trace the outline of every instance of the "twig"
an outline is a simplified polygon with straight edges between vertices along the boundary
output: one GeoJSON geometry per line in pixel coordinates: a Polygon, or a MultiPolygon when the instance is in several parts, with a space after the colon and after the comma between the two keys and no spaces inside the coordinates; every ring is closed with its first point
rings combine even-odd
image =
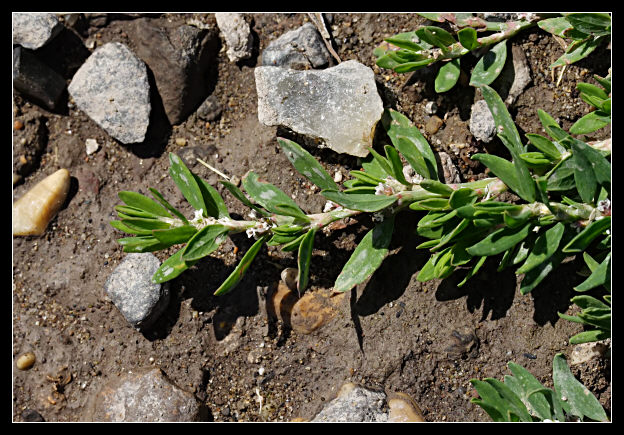
{"type": "Polygon", "coordinates": [[[316,26],[324,40],[325,44],[332,55],[340,64],[341,60],[338,55],[335,51],[332,45],[331,40],[332,38],[325,24],[323,17],[321,13],[308,13],[308,15],[314,25],[316,26]]]}
{"type": "Polygon", "coordinates": [[[229,177],[221,172],[215,168],[214,168],[207,163],[202,160],[198,158],[195,159],[204,165],[209,169],[213,171],[228,181],[230,181],[230,177],[229,177]]]}

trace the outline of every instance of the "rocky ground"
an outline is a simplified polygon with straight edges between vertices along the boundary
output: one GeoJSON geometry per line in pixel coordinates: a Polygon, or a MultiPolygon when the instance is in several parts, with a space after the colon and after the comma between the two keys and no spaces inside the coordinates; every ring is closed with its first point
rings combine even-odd
{"type": "MultiPolygon", "coordinates": [[[[490,421],[485,411],[469,401],[476,394],[469,379],[505,376],[508,360],[523,365],[550,388],[553,356],[560,351],[570,358],[574,349],[566,341],[582,327],[558,318],[557,312],[576,312],[570,301],[580,264],[568,262],[528,295],[520,295],[513,272],[496,273],[496,263],[489,263],[464,287],[457,289],[460,276],[423,284],[415,276],[427,258],[414,248],[421,242],[415,234],[409,214],[400,215],[388,258],[370,280],[330,303],[330,314],[311,326],[272,316],[273,299],[280,293],[280,272],[296,265],[296,256],[273,249],[263,249],[235,291],[219,298],[212,295],[254,241],[242,234],[229,239],[214,253],[168,284],[169,300],[154,325],[142,331],[129,322],[106,290],[106,282],[127,256],[115,240],[124,235],[110,226],[121,189],[147,193],[149,187],[157,187],[171,203],[191,216],[191,210],[168,175],[168,152],[175,152],[214,187],[220,176],[195,161],[196,156],[235,180],[251,169],[292,196],[307,214],[320,212],[325,201],[291,166],[276,142],[278,135],[306,141],[286,128],[260,123],[255,74],[271,41],[311,20],[307,14],[253,13],[245,18],[251,37],[217,21],[214,14],[89,14],[59,15],[60,22],[43,47],[16,46],[22,67],[13,84],[13,196],[17,199],[45,177],[64,167],[70,173],[68,197],[42,236],[13,237],[13,421],[86,421],[116,418],[129,420],[276,421],[310,420],[326,414],[329,402],[339,395],[364,402],[363,419],[385,421],[392,398],[412,398],[426,421],[490,421]],[[120,43],[147,65],[143,82],[139,73],[127,76],[127,91],[116,98],[123,116],[121,133],[89,113],[73,79],[93,52],[111,42],[120,43]],[[154,389],[170,392],[171,401],[159,401],[154,389]],[[152,404],[132,402],[137,396],[155,398],[152,404]],[[123,99],[132,97],[131,111],[125,112],[123,99]],[[35,363],[20,356],[32,351],[35,363]]],[[[436,95],[433,86],[435,67],[401,75],[375,66],[373,51],[387,36],[414,29],[426,20],[414,14],[326,14],[326,18],[340,61],[355,60],[371,69],[383,105],[401,111],[419,127],[436,152],[446,153],[462,181],[483,176],[484,168],[468,158],[477,152],[503,153],[498,139],[486,143],[471,128],[471,106],[482,97],[463,77],[452,91],[436,95]]],[[[511,39],[509,66],[529,79],[508,104],[521,133],[542,133],[536,109],[550,113],[566,129],[589,110],[574,87],[579,81],[594,82],[592,75],[606,76],[611,65],[611,47],[600,46],[590,57],[553,74],[548,66],[564,52],[558,42],[539,28],[532,28],[511,39]]],[[[308,300],[328,294],[344,263],[372,223],[364,217],[328,235],[318,234],[311,266],[308,300]]],[[[572,371],[596,396],[611,415],[611,359],[600,357],[572,365],[572,371]]],[[[349,170],[358,169],[358,157],[305,144],[330,174],[347,179],[349,170]]],[[[339,63],[334,56],[320,49],[320,59],[305,57],[303,68],[321,70],[339,63]]],[[[245,217],[249,210],[219,186],[230,213],[245,217]]],[[[85,78],[92,89],[107,84],[107,76],[85,78]]],[[[467,74],[478,60],[468,54],[461,64],[467,74]]],[[[161,262],[175,249],[154,253],[161,262]]],[[[604,139],[611,132],[600,130],[591,138],[604,139]]]]}

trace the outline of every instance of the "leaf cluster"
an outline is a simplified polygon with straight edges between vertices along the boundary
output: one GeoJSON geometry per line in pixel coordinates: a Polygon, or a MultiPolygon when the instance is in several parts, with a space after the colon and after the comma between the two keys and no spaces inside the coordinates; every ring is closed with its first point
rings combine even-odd
{"type": "Polygon", "coordinates": [[[472,379],[471,382],[477,391],[480,397],[471,399],[471,402],[476,404],[483,408],[493,420],[497,422],[572,421],[576,419],[594,421],[608,421],[607,415],[599,402],[584,385],[577,380],[571,372],[562,354],[556,354],[553,360],[553,378],[554,390],[545,387],[527,370],[521,366],[512,362],[507,363],[512,375],[505,375],[504,382],[491,378],[487,378],[483,380],[472,379]]]}
{"type": "Polygon", "coordinates": [[[611,122],[611,76],[610,73],[604,79],[596,75],[594,77],[601,87],[588,83],[578,83],[576,87],[580,92],[580,98],[591,106],[593,110],[575,122],[570,128],[570,133],[577,135],[591,133],[610,124],[611,122]]]}

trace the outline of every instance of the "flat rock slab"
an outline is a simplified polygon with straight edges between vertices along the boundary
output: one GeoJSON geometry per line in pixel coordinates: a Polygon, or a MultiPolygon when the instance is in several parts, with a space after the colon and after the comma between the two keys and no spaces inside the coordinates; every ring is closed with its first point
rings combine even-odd
{"type": "Polygon", "coordinates": [[[225,39],[227,50],[226,54],[231,62],[237,62],[240,60],[249,58],[252,55],[253,41],[249,25],[246,20],[244,14],[238,13],[215,13],[216,21],[221,33],[225,39]]]}
{"type": "Polygon", "coordinates": [[[169,287],[167,283],[163,285],[151,282],[151,278],[161,265],[157,257],[150,253],[129,253],[108,278],[104,286],[107,294],[129,323],[139,330],[149,328],[166,308],[170,298],[169,287]]]}
{"type": "Polygon", "coordinates": [[[48,109],[55,110],[66,87],[65,79],[59,74],[42,61],[31,51],[22,47],[18,46],[13,49],[13,87],[29,99],[41,106],[48,109]]]}
{"type": "Polygon", "coordinates": [[[388,415],[386,397],[386,393],[374,391],[349,383],[342,386],[336,398],[328,403],[314,418],[312,422],[384,422],[388,421],[388,415]]]}
{"type": "Polygon", "coordinates": [[[144,141],[149,122],[151,109],[148,78],[145,64],[124,44],[113,42],[104,45],[95,50],[75,74],[68,88],[69,92],[79,109],[83,111],[112,137],[125,144],[139,143],[144,141]]]}
{"type": "Polygon", "coordinates": [[[296,132],[319,140],[326,146],[337,152],[363,157],[369,153],[367,147],[372,145],[376,125],[383,113],[383,104],[377,90],[373,71],[368,67],[354,60],[349,60],[334,67],[319,71],[300,71],[271,66],[263,66],[255,68],[255,75],[258,98],[258,116],[261,123],[270,126],[284,126],[296,132]]]}
{"type": "Polygon", "coordinates": [[[300,70],[314,68],[321,68],[327,66],[330,60],[330,55],[320,35],[313,24],[308,22],[297,29],[287,32],[269,44],[264,50],[262,54],[262,65],[267,66],[277,66],[300,70]]]}
{"type": "Polygon", "coordinates": [[[15,12],[12,16],[12,22],[13,44],[18,44],[26,48],[35,50],[45,45],[59,33],[64,27],[55,14],[51,13],[36,13],[32,12],[26,13],[19,13],[15,12]]]}
{"type": "Polygon", "coordinates": [[[185,422],[196,421],[199,417],[199,404],[192,394],[181,389],[172,383],[159,368],[155,368],[131,373],[114,380],[103,387],[93,400],[91,408],[87,410],[84,419],[88,421],[111,422],[185,422]]]}

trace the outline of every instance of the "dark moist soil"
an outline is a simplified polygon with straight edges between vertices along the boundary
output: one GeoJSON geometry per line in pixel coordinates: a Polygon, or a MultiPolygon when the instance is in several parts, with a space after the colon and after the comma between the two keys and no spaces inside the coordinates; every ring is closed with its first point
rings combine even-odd
{"type": "MultiPolygon", "coordinates": [[[[212,295],[254,241],[243,234],[231,238],[216,252],[171,282],[173,301],[154,329],[144,334],[132,328],[106,296],[103,284],[125,255],[115,240],[124,235],[110,226],[120,189],[148,193],[148,187],[157,187],[173,205],[191,215],[191,210],[168,176],[168,151],[182,155],[193,170],[220,190],[232,214],[244,217],[249,211],[218,184],[218,175],[194,161],[198,156],[227,175],[241,177],[250,169],[290,194],[307,213],[320,212],[325,201],[291,166],[277,144],[277,136],[295,137],[277,128],[259,124],[253,68],[261,63],[258,56],[271,40],[309,20],[305,14],[253,14],[254,59],[237,64],[229,63],[224,48],[219,52],[212,93],[224,109],[220,117],[209,124],[192,115],[183,123],[166,129],[165,140],[132,147],[119,144],[78,109],[64,107],[54,114],[14,93],[14,118],[25,121],[26,128],[14,132],[14,153],[23,135],[44,135],[43,148],[32,172],[12,189],[16,199],[40,180],[63,166],[73,176],[69,200],[42,236],[13,238],[13,356],[32,350],[38,358],[32,370],[13,370],[13,421],[22,421],[35,410],[47,421],[79,421],[89,401],[109,380],[142,367],[159,366],[176,385],[193,393],[208,408],[208,421],[289,421],[296,417],[311,420],[346,381],[372,388],[404,392],[416,399],[427,421],[490,421],[485,411],[469,401],[476,394],[469,381],[474,378],[501,378],[509,372],[505,364],[511,360],[527,368],[548,387],[552,387],[552,360],[556,353],[572,354],[568,339],[583,327],[558,318],[557,312],[577,313],[570,301],[581,264],[575,260],[564,264],[529,295],[520,295],[514,271],[496,272],[496,259],[487,262],[482,271],[460,290],[455,285],[464,277],[461,271],[442,281],[420,283],[415,278],[428,256],[415,248],[421,241],[414,233],[416,214],[399,214],[389,256],[372,278],[349,293],[331,322],[309,334],[299,334],[267,318],[265,293],[276,285],[283,267],[296,267],[296,256],[265,246],[236,290],[221,298],[212,295]],[[73,375],[61,394],[53,393],[53,378],[64,371],[73,375]],[[87,138],[97,139],[101,150],[88,157],[83,146],[87,138]],[[187,139],[184,147],[175,143],[178,138],[187,139]]],[[[387,36],[414,29],[425,21],[413,14],[330,14],[331,29],[341,61],[355,59],[373,69],[384,103],[411,118],[436,150],[448,152],[465,181],[484,176],[484,168],[468,159],[475,152],[505,153],[499,140],[486,145],[475,141],[469,131],[470,105],[481,97],[464,79],[448,93],[436,94],[433,88],[434,67],[404,75],[376,67],[372,50],[387,36]],[[436,101],[443,124],[436,133],[425,132],[427,101],[436,101]]],[[[551,36],[535,27],[513,38],[511,44],[522,47],[530,64],[532,81],[510,109],[521,133],[543,133],[536,109],[545,109],[566,128],[589,110],[574,87],[579,80],[594,83],[593,74],[607,75],[611,51],[603,45],[587,59],[567,68],[559,84],[547,66],[564,52],[551,36]]],[[[317,234],[310,274],[310,292],[330,288],[358,242],[372,225],[365,216],[330,234],[317,234]]],[[[64,31],[63,56],[48,56],[53,67],[69,80],[90,52],[82,45],[95,40],[95,47],[113,41],[128,43],[123,27],[136,16],[113,16],[64,31]]],[[[571,368],[611,414],[610,367],[596,360],[571,368]]],[[[357,158],[308,148],[331,174],[359,168],[357,158]]],[[[192,17],[215,25],[213,14],[161,14],[154,19],[181,22],[192,17]]],[[[468,54],[461,62],[467,75],[477,59],[468,54]]],[[[164,261],[174,250],[155,254],[164,261]]],[[[592,138],[605,138],[609,131],[598,131],[592,138]]]]}

